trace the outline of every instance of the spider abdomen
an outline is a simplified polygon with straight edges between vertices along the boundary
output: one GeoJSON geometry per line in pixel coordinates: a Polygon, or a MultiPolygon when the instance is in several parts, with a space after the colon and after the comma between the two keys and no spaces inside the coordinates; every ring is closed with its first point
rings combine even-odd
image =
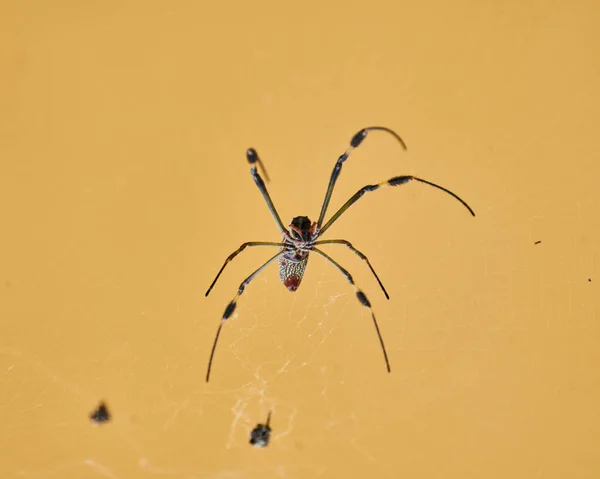
{"type": "Polygon", "coordinates": [[[308,253],[302,252],[289,251],[283,254],[279,259],[279,265],[280,281],[289,291],[294,292],[297,290],[302,280],[308,259],[308,253]]]}

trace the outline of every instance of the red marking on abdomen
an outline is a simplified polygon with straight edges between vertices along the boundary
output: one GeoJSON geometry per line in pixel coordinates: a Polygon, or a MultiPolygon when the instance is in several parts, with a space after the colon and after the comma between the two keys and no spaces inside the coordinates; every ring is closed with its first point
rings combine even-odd
{"type": "Polygon", "coordinates": [[[279,260],[279,264],[280,280],[282,283],[289,291],[294,292],[298,289],[303,277],[307,262],[307,257],[298,261],[294,261],[282,255],[279,260]]]}
{"type": "Polygon", "coordinates": [[[294,292],[297,290],[300,284],[301,280],[297,275],[293,275],[286,278],[283,283],[289,291],[294,292]]]}

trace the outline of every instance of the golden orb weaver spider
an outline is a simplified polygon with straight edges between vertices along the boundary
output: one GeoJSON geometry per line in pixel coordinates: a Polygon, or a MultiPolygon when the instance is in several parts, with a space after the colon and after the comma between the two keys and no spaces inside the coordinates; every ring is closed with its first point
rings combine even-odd
{"type": "Polygon", "coordinates": [[[247,159],[251,166],[250,172],[282,234],[283,238],[281,242],[245,242],[238,249],[228,256],[204,296],[208,296],[227,264],[247,247],[262,246],[274,246],[280,248],[278,252],[258,268],[241,283],[237,293],[227,306],[224,312],[214,340],[207,368],[206,383],[210,378],[212,364],[219,336],[224,322],[232,315],[236,308],[237,301],[247,285],[267,266],[275,260],[279,258],[279,267],[280,281],[292,292],[296,291],[302,280],[310,252],[314,252],[323,257],[343,274],[354,289],[359,302],[370,310],[385,360],[387,371],[391,372],[389,361],[383,339],[370,302],[364,292],[358,288],[349,272],[328,255],[315,246],[326,244],[341,244],[346,246],[360,257],[369,267],[387,299],[389,296],[378,276],[365,255],[358,250],[349,242],[343,239],[319,240],[326,230],[353,204],[365,194],[386,186],[399,186],[414,180],[436,188],[450,195],[460,202],[475,217],[474,212],[468,204],[450,190],[426,180],[410,175],[398,176],[374,185],[366,185],[356,192],[327,222],[323,224],[333,190],[341,171],[343,163],[347,160],[353,150],[361,144],[370,131],[379,130],[391,134],[406,151],[406,146],[401,137],[392,130],[385,127],[374,126],[362,129],[352,137],[349,148],[338,158],[331,175],[318,221],[312,223],[308,217],[302,216],[294,217],[287,230],[284,226],[256,166],[258,164],[268,182],[268,176],[257,153],[253,148],[249,148],[246,153],[247,159]]]}

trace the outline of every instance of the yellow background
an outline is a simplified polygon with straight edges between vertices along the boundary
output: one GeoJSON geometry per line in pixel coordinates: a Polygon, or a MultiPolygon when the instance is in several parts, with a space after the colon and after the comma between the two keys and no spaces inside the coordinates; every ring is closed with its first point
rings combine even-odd
{"type": "Polygon", "coordinates": [[[340,478],[600,478],[600,340],[598,288],[600,72],[600,4],[596,1],[427,1],[419,2],[49,2],[3,1],[0,11],[0,478],[340,478]],[[242,279],[273,252],[268,248],[248,250],[231,263],[208,299],[203,295],[226,256],[246,240],[279,241],[280,235],[248,171],[244,150],[254,145],[272,177],[268,187],[285,223],[298,214],[316,219],[332,167],[357,129],[382,124],[399,132],[409,147],[405,153],[389,135],[373,132],[346,163],[332,201],[331,213],[362,186],[403,174],[414,174],[452,189],[474,207],[476,219],[450,196],[418,183],[367,194],[328,231],[327,238],[347,238],[368,256],[392,298],[387,302],[365,264],[342,245],[324,248],[349,270],[374,305],[393,369],[387,374],[368,310],[360,305],[346,280],[320,257],[312,255],[301,288],[292,295],[280,284],[274,264],[250,285],[222,333],[210,384],[204,382],[207,360],[219,319],[242,279]],[[272,411],[270,447],[260,450],[248,445],[249,432],[272,411]],[[114,419],[98,428],[87,416],[104,399],[114,419]]]}

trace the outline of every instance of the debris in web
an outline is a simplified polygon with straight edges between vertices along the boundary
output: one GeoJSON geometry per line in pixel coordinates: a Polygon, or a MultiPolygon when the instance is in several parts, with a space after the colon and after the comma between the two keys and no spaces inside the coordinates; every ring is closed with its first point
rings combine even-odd
{"type": "Polygon", "coordinates": [[[269,412],[266,424],[258,424],[252,431],[250,437],[250,444],[257,447],[264,447],[268,446],[271,430],[270,426],[270,422],[271,412],[269,412]]]}
{"type": "Polygon", "coordinates": [[[90,415],[90,420],[94,423],[98,425],[110,421],[110,414],[106,405],[103,401],[98,406],[96,410],[93,411],[90,415]]]}

